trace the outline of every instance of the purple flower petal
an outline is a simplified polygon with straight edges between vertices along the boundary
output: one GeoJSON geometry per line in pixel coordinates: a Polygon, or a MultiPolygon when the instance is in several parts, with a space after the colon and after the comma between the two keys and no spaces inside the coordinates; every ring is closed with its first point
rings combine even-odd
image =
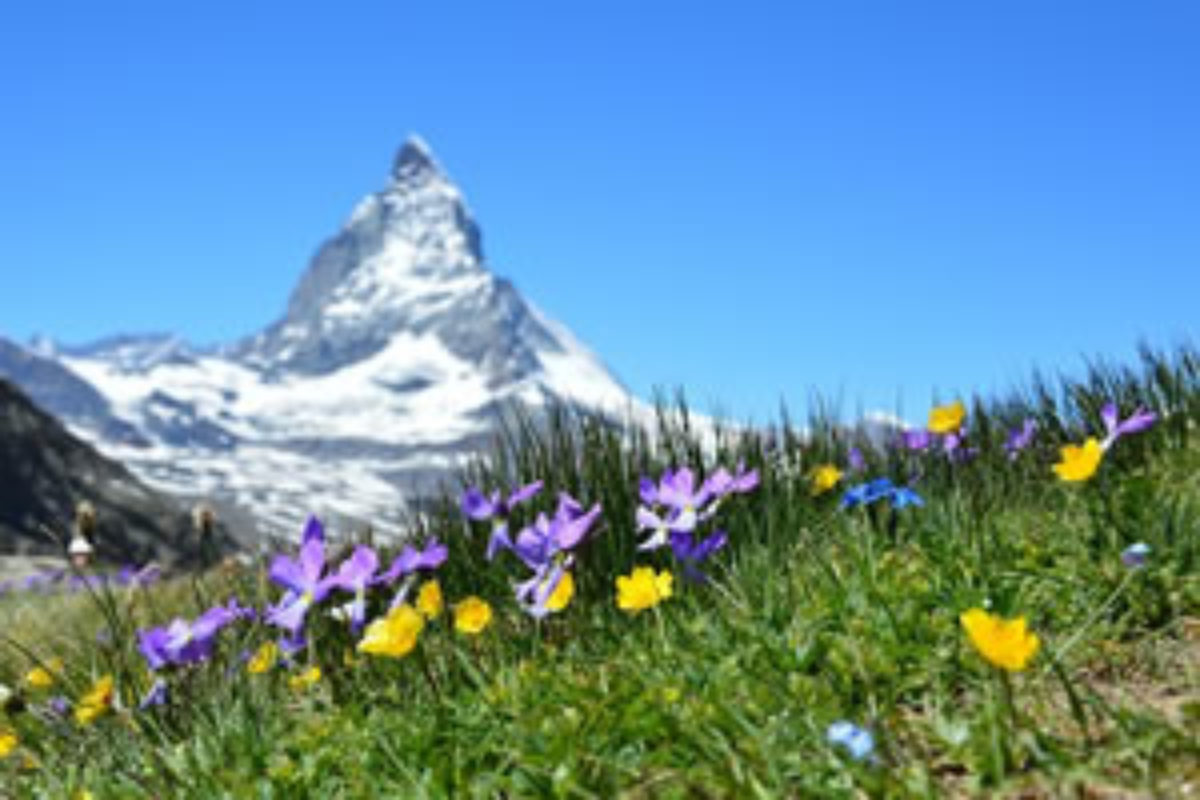
{"type": "Polygon", "coordinates": [[[352,592],[360,591],[369,584],[374,577],[378,567],[379,562],[377,553],[370,547],[365,545],[358,545],[347,559],[340,566],[332,581],[337,588],[352,592]]]}
{"type": "Polygon", "coordinates": [[[310,516],[307,521],[302,536],[301,545],[307,544],[311,541],[315,541],[324,542],[325,538],[324,526],[316,516],[310,516]]]}
{"type": "Polygon", "coordinates": [[[1100,413],[1103,423],[1109,436],[1113,436],[1118,425],[1118,409],[1116,404],[1110,401],[1103,406],[1100,413]]]}
{"type": "Polygon", "coordinates": [[[469,488],[464,493],[460,506],[465,515],[474,520],[481,521],[489,519],[497,513],[499,502],[498,492],[490,499],[479,490],[474,488],[469,488]]]}
{"type": "Polygon", "coordinates": [[[519,488],[511,493],[507,501],[507,506],[509,510],[539,493],[543,487],[543,481],[539,480],[519,488]]]}
{"type": "Polygon", "coordinates": [[[1151,427],[1157,420],[1157,414],[1144,408],[1138,408],[1133,415],[1117,425],[1116,432],[1118,436],[1141,432],[1151,427]]]}
{"type": "Polygon", "coordinates": [[[601,513],[601,505],[597,503],[583,515],[570,520],[561,520],[552,533],[555,549],[560,551],[571,550],[585,538],[589,530],[601,513]]]}

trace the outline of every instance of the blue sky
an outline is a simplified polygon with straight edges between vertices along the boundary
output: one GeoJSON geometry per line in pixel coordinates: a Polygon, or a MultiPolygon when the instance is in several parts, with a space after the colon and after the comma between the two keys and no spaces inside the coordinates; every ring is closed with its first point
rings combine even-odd
{"type": "Polygon", "coordinates": [[[920,420],[934,394],[1003,391],[1036,367],[1077,371],[1085,354],[1129,359],[1140,336],[1161,345],[1196,336],[1200,314],[1200,49],[1195,47],[1200,7],[1188,2],[705,3],[693,2],[26,3],[0,10],[0,334],[20,339],[41,332],[72,343],[119,331],[172,330],[198,342],[228,341],[273,321],[319,242],[338,228],[360,196],[381,186],[396,148],[410,131],[421,133],[462,188],[482,226],[490,265],[594,348],[635,393],[682,385],[697,405],[763,421],[785,400],[799,411],[812,391],[840,400],[845,410],[883,407],[920,420]]]}

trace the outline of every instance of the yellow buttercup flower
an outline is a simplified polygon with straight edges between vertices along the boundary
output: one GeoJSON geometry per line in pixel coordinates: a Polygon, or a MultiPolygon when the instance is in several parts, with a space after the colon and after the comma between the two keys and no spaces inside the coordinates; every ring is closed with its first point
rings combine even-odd
{"type": "Polygon", "coordinates": [[[620,609],[630,613],[636,613],[655,606],[672,595],[673,576],[666,569],[657,575],[652,567],[636,567],[629,576],[617,576],[616,584],[618,594],[617,604],[620,609]]]}
{"type": "Polygon", "coordinates": [[[262,674],[272,669],[278,661],[279,651],[278,645],[273,641],[267,641],[261,645],[247,664],[247,671],[252,674],[262,674]]]}
{"type": "Polygon", "coordinates": [[[980,608],[973,608],[962,614],[960,620],[972,643],[982,656],[994,666],[1013,672],[1023,670],[1036,653],[1040,644],[1037,635],[1029,632],[1024,616],[1007,621],[980,608]]]}
{"type": "Polygon", "coordinates": [[[16,734],[12,731],[0,730],[0,758],[5,758],[13,752],[19,744],[19,740],[16,734]]]}
{"type": "Polygon", "coordinates": [[[812,471],[810,479],[811,483],[811,492],[813,496],[822,494],[832,489],[841,479],[843,475],[842,471],[832,464],[824,464],[817,467],[812,471]]]}
{"type": "Polygon", "coordinates": [[[55,684],[55,674],[61,674],[63,667],[63,661],[58,658],[52,658],[43,666],[39,665],[30,670],[25,677],[25,683],[35,690],[47,689],[55,684]]]}
{"type": "Polygon", "coordinates": [[[1079,482],[1087,480],[1096,472],[1103,457],[1103,450],[1097,440],[1093,437],[1089,437],[1082,446],[1066,445],[1061,450],[1061,461],[1052,467],[1062,481],[1079,482]]]}
{"type": "Polygon", "coordinates": [[[456,630],[463,634],[475,635],[480,633],[490,625],[492,618],[492,609],[487,602],[475,596],[470,596],[454,606],[454,622],[456,630]]]}
{"type": "Polygon", "coordinates": [[[396,658],[404,657],[414,649],[424,625],[424,617],[407,602],[395,607],[384,617],[376,620],[369,625],[357,647],[360,652],[396,658]]]}
{"type": "Polygon", "coordinates": [[[551,612],[558,612],[562,610],[569,604],[575,593],[575,586],[572,573],[568,571],[563,573],[559,582],[555,589],[547,599],[545,603],[545,608],[551,612]]]}
{"type": "Polygon", "coordinates": [[[946,434],[955,432],[961,427],[965,418],[966,410],[964,405],[960,400],[950,404],[935,407],[930,411],[927,429],[934,434],[946,434]]]}
{"type": "Polygon", "coordinates": [[[112,707],[114,696],[114,678],[110,675],[105,675],[96,681],[90,691],[79,700],[74,712],[75,721],[81,725],[88,725],[112,707]]]}
{"type": "Polygon", "coordinates": [[[289,680],[289,685],[292,690],[297,691],[303,691],[313,686],[319,682],[322,676],[321,668],[314,665],[299,673],[293,676],[289,680]]]}
{"type": "Polygon", "coordinates": [[[442,591],[437,580],[429,580],[423,584],[418,594],[416,605],[417,610],[427,619],[432,620],[436,618],[442,613],[444,606],[442,591]]]}

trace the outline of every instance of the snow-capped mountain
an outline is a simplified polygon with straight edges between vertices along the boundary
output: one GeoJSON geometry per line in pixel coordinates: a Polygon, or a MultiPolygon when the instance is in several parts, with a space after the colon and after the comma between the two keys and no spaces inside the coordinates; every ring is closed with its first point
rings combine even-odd
{"type": "Polygon", "coordinates": [[[283,317],[258,334],[223,347],[200,350],[170,335],[112,337],[84,347],[63,347],[42,339],[27,349],[0,346],[0,369],[106,455],[121,460],[151,486],[187,497],[204,496],[250,512],[263,531],[291,531],[310,512],[369,522],[385,531],[392,529],[409,500],[430,488],[466,455],[485,447],[495,427],[497,409],[510,399],[536,405],[559,399],[625,417],[635,402],[602,362],[564,328],[543,315],[486,265],[480,233],[460,193],[423,142],[412,137],[400,148],[386,187],[360,201],[340,231],[322,245],[295,289],[283,317]]]}

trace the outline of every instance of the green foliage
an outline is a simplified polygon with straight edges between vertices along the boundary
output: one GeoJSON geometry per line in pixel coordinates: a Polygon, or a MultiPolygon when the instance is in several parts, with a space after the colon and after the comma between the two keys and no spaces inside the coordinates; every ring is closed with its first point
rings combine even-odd
{"type": "Polygon", "coordinates": [[[1200,780],[1200,621],[1200,451],[1193,432],[1200,417],[1200,359],[1191,347],[1165,355],[1143,348],[1141,370],[1093,364],[1085,380],[1052,382],[1040,376],[1010,397],[969,402],[969,443],[980,450],[969,462],[884,448],[870,429],[848,430],[821,404],[802,430],[787,421],[769,430],[720,429],[688,416],[686,402],[662,403],[654,430],[633,430],[561,407],[542,420],[513,413],[491,457],[466,469],[461,484],[503,489],[543,478],[544,494],[513,514],[514,531],[550,505],[559,490],[604,508],[600,529],[577,553],[575,601],[539,624],[517,611],[510,585],[524,572],[510,556],[485,560],[486,526],[465,523],[454,485],[413,524],[413,539],[436,535],[450,546],[450,559],[438,575],[448,602],[478,594],[498,609],[495,624],[476,639],[456,634],[446,614],[428,625],[414,654],[397,661],[357,655],[343,623],[319,617],[300,662],[320,664],[323,679],[308,691],[289,688],[290,670],[248,675],[242,657],[274,634],[262,625],[231,627],[209,664],[172,676],[172,703],[143,713],[133,710],[149,683],[136,652],[135,630],[199,612],[231,593],[260,608],[278,599],[261,568],[177,579],[149,589],[106,591],[100,596],[0,600],[0,682],[18,688],[27,669],[56,655],[66,664],[57,686],[42,694],[21,688],[25,708],[0,719],[20,736],[19,750],[0,762],[0,785],[16,796],[69,797],[85,787],[96,797],[836,797],[1006,793],[1167,794],[1200,780]],[[667,551],[637,552],[637,479],[689,464],[705,475],[740,462],[761,472],[758,490],[723,502],[718,520],[731,542],[713,561],[708,585],[686,584],[667,551]],[[1049,470],[1061,446],[1100,430],[1099,409],[1109,399],[1159,412],[1158,426],[1120,441],[1086,485],[1060,484],[1049,470]],[[928,503],[924,508],[838,510],[838,492],[813,497],[808,475],[818,463],[845,464],[851,446],[863,450],[869,476],[914,484],[928,503]],[[1001,678],[967,643],[957,617],[979,605],[1006,617],[1025,616],[1043,644],[1028,671],[1001,678]],[[676,596],[651,611],[628,617],[614,605],[614,580],[638,563],[676,570],[676,596]],[[122,707],[86,729],[49,715],[44,700],[55,691],[76,699],[104,671],[118,675],[122,707]],[[871,729],[877,744],[874,760],[855,761],[825,740],[829,724],[844,718],[871,729]],[[1040,423],[1036,445],[1012,459],[1003,451],[1006,434],[1029,415],[1040,423]],[[1119,556],[1135,540],[1153,548],[1147,567],[1130,571],[1119,556]]]}

